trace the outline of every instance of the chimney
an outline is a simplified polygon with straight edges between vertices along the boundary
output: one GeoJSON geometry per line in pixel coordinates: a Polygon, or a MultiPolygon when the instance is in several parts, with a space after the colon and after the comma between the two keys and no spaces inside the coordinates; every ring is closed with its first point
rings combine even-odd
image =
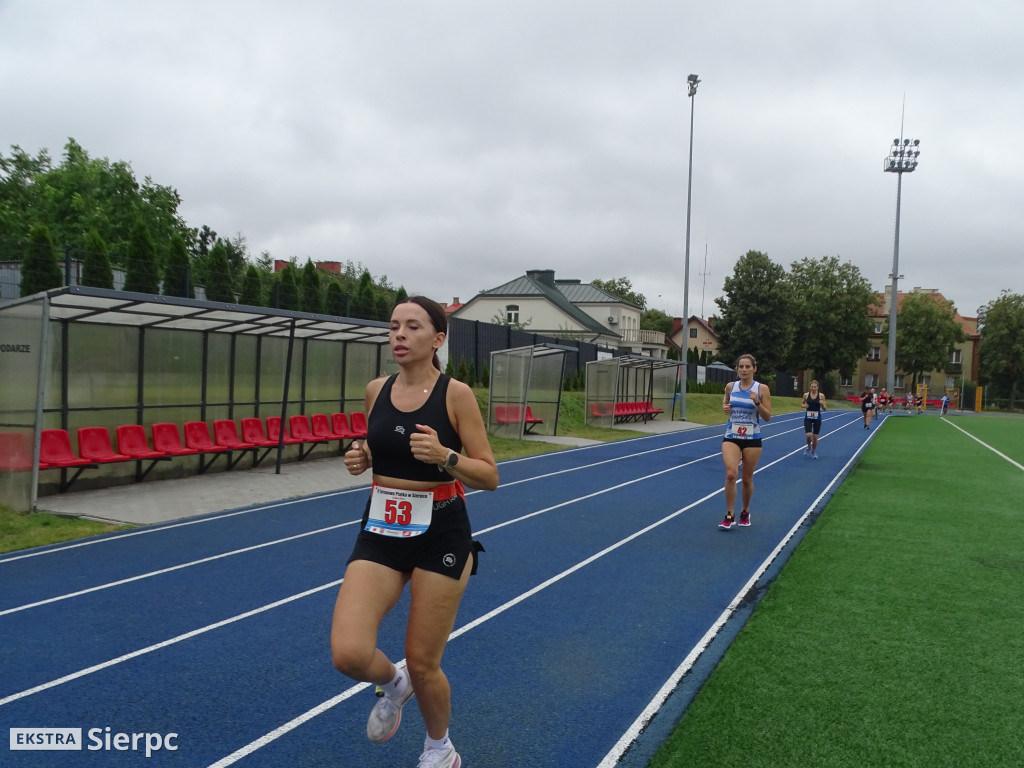
{"type": "Polygon", "coordinates": [[[526,274],[530,278],[542,283],[552,288],[556,287],[554,278],[555,272],[554,270],[528,270],[526,274]]]}

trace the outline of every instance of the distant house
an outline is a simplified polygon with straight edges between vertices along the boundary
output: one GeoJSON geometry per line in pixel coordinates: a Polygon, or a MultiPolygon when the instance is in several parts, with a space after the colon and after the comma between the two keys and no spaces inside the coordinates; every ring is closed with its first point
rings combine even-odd
{"type": "MultiPolygon", "coordinates": [[[[690,315],[686,340],[686,349],[696,349],[700,352],[707,352],[712,356],[717,355],[719,344],[718,336],[709,322],[695,315],[690,315]]],[[[682,354],[683,346],[683,325],[682,318],[673,318],[673,327],[668,339],[674,348],[682,354]]]]}
{"type": "Polygon", "coordinates": [[[665,358],[669,348],[664,333],[639,329],[642,309],[579,279],[556,279],[554,270],[530,270],[525,274],[495,288],[483,291],[460,306],[457,299],[449,309],[453,316],[463,319],[521,326],[527,331],[549,336],[584,341],[617,349],[620,353],[665,358]]]}

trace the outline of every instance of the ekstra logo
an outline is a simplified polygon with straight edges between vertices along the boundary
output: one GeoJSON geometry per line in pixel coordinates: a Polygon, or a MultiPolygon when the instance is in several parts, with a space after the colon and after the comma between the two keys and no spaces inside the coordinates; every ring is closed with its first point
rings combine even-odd
{"type": "Polygon", "coordinates": [[[10,728],[10,750],[42,750],[53,751],[70,750],[77,751],[82,750],[82,728],[10,728]]]}

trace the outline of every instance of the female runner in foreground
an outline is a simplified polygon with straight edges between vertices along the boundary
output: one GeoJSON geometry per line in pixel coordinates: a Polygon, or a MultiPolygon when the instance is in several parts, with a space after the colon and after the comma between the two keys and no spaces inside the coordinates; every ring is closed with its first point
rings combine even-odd
{"type": "Polygon", "coordinates": [[[749,508],[753,493],[753,477],[762,448],[759,420],[763,418],[766,423],[771,417],[770,393],[767,386],[754,381],[756,362],[752,355],[747,354],[738,357],[736,371],[740,378],[726,387],[723,403],[723,410],[728,417],[722,451],[726,474],[724,490],[727,512],[719,527],[724,530],[730,530],[736,523],[734,511],[737,490],[736,483],[742,460],[742,509],[738,525],[745,527],[751,525],[749,508]]]}

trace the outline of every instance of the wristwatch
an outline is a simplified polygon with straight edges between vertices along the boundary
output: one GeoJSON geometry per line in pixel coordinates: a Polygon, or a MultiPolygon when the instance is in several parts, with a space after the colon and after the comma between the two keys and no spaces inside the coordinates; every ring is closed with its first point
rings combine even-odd
{"type": "Polygon", "coordinates": [[[459,454],[453,450],[449,450],[448,455],[444,463],[444,469],[450,469],[454,468],[457,464],[459,459],[459,454]]]}

